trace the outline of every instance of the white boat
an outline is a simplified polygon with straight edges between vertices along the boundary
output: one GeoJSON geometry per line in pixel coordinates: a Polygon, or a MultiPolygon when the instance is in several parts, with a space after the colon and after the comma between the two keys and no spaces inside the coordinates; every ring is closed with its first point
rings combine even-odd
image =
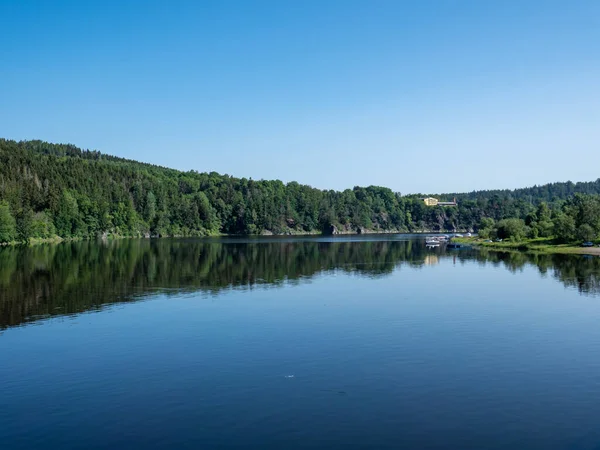
{"type": "Polygon", "coordinates": [[[440,241],[438,239],[434,238],[427,238],[425,242],[426,244],[426,246],[431,247],[439,246],[440,245],[440,241]]]}

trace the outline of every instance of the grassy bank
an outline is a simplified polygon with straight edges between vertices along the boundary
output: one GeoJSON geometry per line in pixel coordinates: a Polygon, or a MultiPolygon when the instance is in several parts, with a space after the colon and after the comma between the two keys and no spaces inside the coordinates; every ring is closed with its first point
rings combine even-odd
{"type": "Polygon", "coordinates": [[[540,253],[581,254],[600,255],[600,247],[581,247],[576,245],[557,243],[554,238],[546,238],[526,239],[518,241],[487,242],[479,237],[467,237],[463,238],[453,238],[454,241],[463,243],[492,250],[504,251],[511,250],[516,250],[525,252],[540,253]]]}

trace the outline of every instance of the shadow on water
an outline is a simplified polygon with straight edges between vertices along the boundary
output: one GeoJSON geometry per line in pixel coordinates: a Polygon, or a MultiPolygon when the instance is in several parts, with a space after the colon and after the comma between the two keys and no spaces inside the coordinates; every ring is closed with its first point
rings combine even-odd
{"type": "Polygon", "coordinates": [[[563,255],[531,255],[520,253],[501,253],[482,250],[466,250],[446,252],[442,249],[428,250],[422,240],[387,236],[362,239],[308,238],[265,239],[127,240],[104,242],[72,242],[55,245],[43,245],[26,248],[12,247],[0,249],[0,329],[19,325],[55,315],[72,314],[99,309],[108,304],[133,301],[151,293],[205,292],[210,295],[225,289],[250,289],[258,285],[267,287],[304,282],[317,275],[332,271],[341,271],[367,277],[387,276],[404,265],[415,268],[436,264],[442,259],[451,258],[460,263],[469,261],[500,266],[514,272],[529,266],[537,267],[541,275],[549,275],[584,294],[598,294],[600,290],[600,258],[563,255]]]}

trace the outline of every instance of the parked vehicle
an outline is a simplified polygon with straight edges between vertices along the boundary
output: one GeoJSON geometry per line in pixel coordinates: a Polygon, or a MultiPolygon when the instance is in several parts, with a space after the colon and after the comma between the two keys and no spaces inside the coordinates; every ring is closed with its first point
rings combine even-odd
{"type": "Polygon", "coordinates": [[[594,245],[594,243],[589,241],[585,242],[580,245],[583,247],[593,247],[594,245]]]}

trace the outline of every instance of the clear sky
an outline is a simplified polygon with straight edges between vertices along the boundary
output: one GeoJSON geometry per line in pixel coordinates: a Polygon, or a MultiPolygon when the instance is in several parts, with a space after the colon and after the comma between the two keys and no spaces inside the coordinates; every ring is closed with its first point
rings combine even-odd
{"type": "Polygon", "coordinates": [[[402,0],[144,1],[52,1],[0,0],[0,136],[12,139],[36,139],[73,144],[111,154],[185,170],[214,171],[259,179],[294,180],[321,188],[341,189],[358,185],[383,185],[404,193],[430,193],[495,188],[514,188],[555,181],[590,181],[600,176],[600,1],[508,0],[498,1],[402,0]]]}

